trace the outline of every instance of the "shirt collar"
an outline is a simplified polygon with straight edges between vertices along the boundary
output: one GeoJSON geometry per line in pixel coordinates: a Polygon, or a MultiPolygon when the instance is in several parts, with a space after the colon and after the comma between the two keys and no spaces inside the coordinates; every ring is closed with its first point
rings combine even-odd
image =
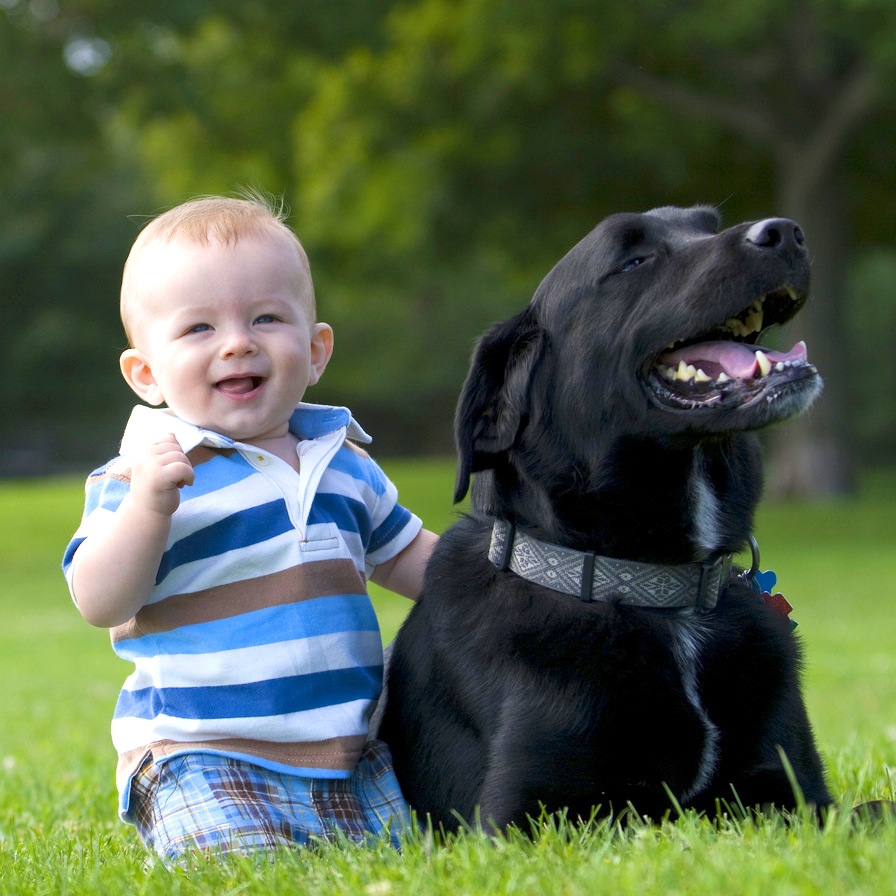
{"type": "MultiPolygon", "coordinates": [[[[201,445],[220,449],[241,448],[243,444],[217,432],[204,429],[179,418],[169,409],[150,408],[141,405],[133,408],[121,442],[120,452],[123,456],[132,453],[137,447],[159,439],[167,433],[173,433],[185,453],[201,445]]],[[[301,403],[290,418],[289,430],[301,440],[317,440],[343,429],[345,436],[366,444],[372,442],[371,438],[354,419],[347,408],[301,403]]]]}

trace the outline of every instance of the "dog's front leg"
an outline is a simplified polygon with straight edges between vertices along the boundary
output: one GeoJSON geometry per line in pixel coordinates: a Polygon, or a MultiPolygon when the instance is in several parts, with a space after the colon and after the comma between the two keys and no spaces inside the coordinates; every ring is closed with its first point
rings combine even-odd
{"type": "Polygon", "coordinates": [[[569,719],[558,717],[557,701],[538,701],[530,694],[505,700],[488,746],[486,767],[475,819],[467,819],[472,823],[479,822],[484,828],[502,830],[512,825],[528,832],[531,819],[536,819],[544,812],[566,810],[571,818],[589,818],[601,794],[596,794],[589,749],[577,736],[569,719]]]}

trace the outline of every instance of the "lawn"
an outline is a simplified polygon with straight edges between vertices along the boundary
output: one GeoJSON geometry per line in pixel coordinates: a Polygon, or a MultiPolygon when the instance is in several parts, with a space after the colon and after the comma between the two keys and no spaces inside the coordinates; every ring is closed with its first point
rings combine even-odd
{"type": "MultiPolygon", "coordinates": [[[[410,839],[401,855],[386,848],[330,848],[286,856],[267,866],[237,859],[170,872],[149,862],[134,833],[116,820],[109,719],[126,666],[112,654],[106,633],[84,624],[71,605],[59,569],[59,559],[81,511],[81,482],[63,480],[0,484],[0,508],[8,530],[2,544],[0,600],[0,894],[353,893],[369,896],[392,894],[592,893],[637,894],[726,892],[732,894],[872,894],[896,890],[896,824],[852,831],[842,815],[821,829],[798,820],[788,828],[776,820],[716,827],[694,817],[620,832],[599,824],[584,829],[555,821],[543,823],[534,838],[489,839],[472,833],[438,844],[423,836],[410,839]]],[[[779,587],[792,603],[807,656],[805,678],[808,703],[835,795],[846,805],[868,798],[896,796],[896,641],[893,583],[896,579],[896,473],[866,476],[860,496],[848,501],[815,505],[764,505],[757,527],[764,569],[775,569],[779,587]]],[[[450,462],[387,464],[406,501],[437,531],[447,527],[457,511],[450,506],[453,472],[450,462]]],[[[406,602],[380,592],[374,595],[386,639],[392,636],[406,609],[406,602]]]]}

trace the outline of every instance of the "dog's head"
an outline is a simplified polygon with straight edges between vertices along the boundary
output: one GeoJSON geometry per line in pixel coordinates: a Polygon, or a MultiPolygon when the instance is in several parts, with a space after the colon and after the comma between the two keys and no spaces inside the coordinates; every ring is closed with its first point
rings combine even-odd
{"type": "Polygon", "coordinates": [[[519,315],[492,328],[478,343],[458,407],[456,431],[460,461],[456,497],[465,495],[471,473],[495,466],[526,449],[527,440],[538,437],[542,456],[552,452],[577,460],[588,476],[609,448],[622,437],[699,441],[725,434],[759,429],[802,412],[821,390],[821,381],[801,342],[785,353],[762,348],[758,339],[767,328],[790,321],[807,299],[810,267],[801,229],[785,218],[738,225],[719,232],[718,214],[709,207],[688,209],[662,208],[643,214],[619,214],[607,218],[561,260],[542,282],[530,304],[519,315]]]}

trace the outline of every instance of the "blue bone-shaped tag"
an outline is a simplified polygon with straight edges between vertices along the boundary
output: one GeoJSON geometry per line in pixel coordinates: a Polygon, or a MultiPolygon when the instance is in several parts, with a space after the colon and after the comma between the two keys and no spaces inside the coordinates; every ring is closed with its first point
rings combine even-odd
{"type": "Polygon", "coordinates": [[[766,593],[771,594],[777,580],[776,574],[770,570],[765,571],[758,571],[754,573],[750,580],[751,585],[759,594],[766,593]]]}

